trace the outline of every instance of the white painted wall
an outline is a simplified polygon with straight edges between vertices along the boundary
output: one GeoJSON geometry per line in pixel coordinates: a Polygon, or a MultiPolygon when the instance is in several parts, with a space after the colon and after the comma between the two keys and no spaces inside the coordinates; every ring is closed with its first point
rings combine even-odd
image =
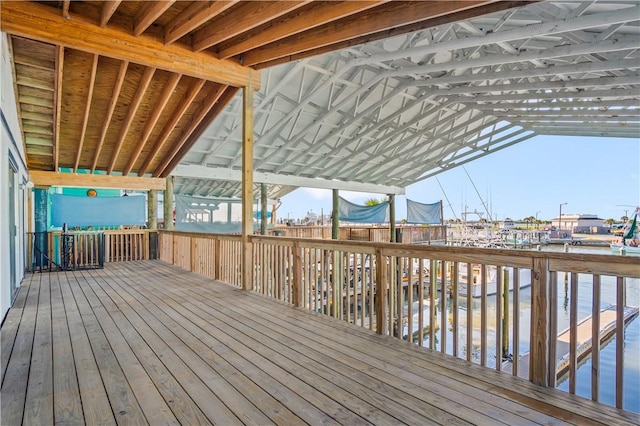
{"type": "Polygon", "coordinates": [[[12,287],[18,286],[24,275],[24,263],[27,201],[27,196],[31,191],[26,189],[22,184],[27,182],[28,176],[25,163],[24,146],[19,124],[13,82],[13,75],[7,37],[5,33],[0,33],[1,52],[0,65],[0,210],[0,321],[3,320],[12,302],[11,297],[12,287]],[[14,197],[16,208],[16,223],[17,227],[16,248],[16,256],[10,256],[10,235],[8,210],[10,197],[14,197]],[[18,171],[16,190],[10,195],[9,190],[9,166],[10,156],[14,161],[18,171]],[[16,282],[12,283],[10,273],[12,262],[16,269],[16,282]]]}

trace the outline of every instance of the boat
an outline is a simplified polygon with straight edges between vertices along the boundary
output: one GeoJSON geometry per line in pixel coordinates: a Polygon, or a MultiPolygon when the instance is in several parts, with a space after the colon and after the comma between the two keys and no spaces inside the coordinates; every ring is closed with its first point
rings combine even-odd
{"type": "MultiPolygon", "coordinates": [[[[460,281],[458,285],[458,295],[466,297],[469,292],[473,299],[482,297],[482,265],[478,264],[472,264],[472,279],[468,280],[468,273],[464,264],[461,264],[459,270],[460,281]],[[471,281],[471,290],[469,291],[469,281],[471,281]]],[[[488,265],[486,268],[486,292],[487,296],[491,296],[496,295],[498,291],[497,286],[497,270],[495,266],[488,265]]],[[[531,286],[531,272],[527,269],[519,269],[519,288],[522,289],[531,286]]],[[[514,272],[513,268],[505,267],[502,274],[508,276],[508,291],[511,292],[514,288],[514,272]]]]}
{"type": "Polygon", "coordinates": [[[638,216],[640,213],[640,207],[636,207],[633,215],[624,226],[621,239],[610,244],[611,249],[613,254],[624,255],[635,255],[640,256],[640,239],[638,227],[638,216]]]}

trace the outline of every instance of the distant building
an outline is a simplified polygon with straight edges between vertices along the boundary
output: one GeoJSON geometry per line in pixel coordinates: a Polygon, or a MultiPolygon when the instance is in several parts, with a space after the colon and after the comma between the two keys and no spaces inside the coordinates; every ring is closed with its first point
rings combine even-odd
{"type": "Polygon", "coordinates": [[[598,218],[597,215],[591,214],[562,214],[561,219],[557,218],[552,219],[552,226],[556,228],[556,229],[567,230],[573,233],[597,233],[601,232],[601,228],[605,229],[604,219],[598,218]]]}
{"type": "Polygon", "coordinates": [[[515,224],[513,220],[512,219],[507,217],[502,221],[501,226],[502,229],[513,229],[515,228],[515,224]]]}

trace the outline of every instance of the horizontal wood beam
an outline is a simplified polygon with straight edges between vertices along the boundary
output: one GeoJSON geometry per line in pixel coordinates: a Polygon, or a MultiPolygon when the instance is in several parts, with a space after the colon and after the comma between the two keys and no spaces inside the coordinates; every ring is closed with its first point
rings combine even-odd
{"type": "MultiPolygon", "coordinates": [[[[333,189],[383,194],[405,195],[405,188],[393,186],[373,184],[357,182],[352,182],[305,177],[290,175],[282,175],[271,173],[255,171],[253,175],[254,182],[276,185],[285,185],[299,187],[327,189],[333,189]]],[[[238,182],[242,180],[242,175],[241,170],[237,169],[216,168],[197,165],[185,165],[179,164],[170,175],[177,177],[200,179],[212,179],[238,182]]]]}
{"type": "MultiPolygon", "coordinates": [[[[197,53],[177,45],[167,45],[148,37],[137,37],[115,28],[103,28],[78,15],[73,15],[68,20],[61,17],[55,8],[31,2],[3,2],[0,17],[0,27],[3,32],[44,42],[50,43],[164,70],[236,87],[243,87],[247,85],[250,77],[250,69],[229,60],[221,60],[208,53],[197,53]]],[[[254,71],[251,75],[252,85],[257,88],[260,84],[260,74],[254,71]]]]}
{"type": "Polygon", "coordinates": [[[89,188],[108,188],[138,190],[165,190],[166,180],[162,178],[141,177],[110,175],[86,174],[64,173],[60,173],[45,171],[41,171],[31,170],[29,180],[36,186],[86,187],[89,188]]]}

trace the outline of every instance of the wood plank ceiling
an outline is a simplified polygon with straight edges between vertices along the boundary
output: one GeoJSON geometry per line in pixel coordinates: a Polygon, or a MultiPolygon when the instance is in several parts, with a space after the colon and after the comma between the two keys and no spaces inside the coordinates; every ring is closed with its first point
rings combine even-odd
{"type": "Polygon", "coordinates": [[[366,42],[514,7],[522,1],[488,1],[342,1],[122,1],[2,2],[1,30],[10,35],[16,93],[29,170],[53,171],[99,171],[117,175],[166,177],[241,87],[249,83],[259,87],[259,69],[366,42]]]}

